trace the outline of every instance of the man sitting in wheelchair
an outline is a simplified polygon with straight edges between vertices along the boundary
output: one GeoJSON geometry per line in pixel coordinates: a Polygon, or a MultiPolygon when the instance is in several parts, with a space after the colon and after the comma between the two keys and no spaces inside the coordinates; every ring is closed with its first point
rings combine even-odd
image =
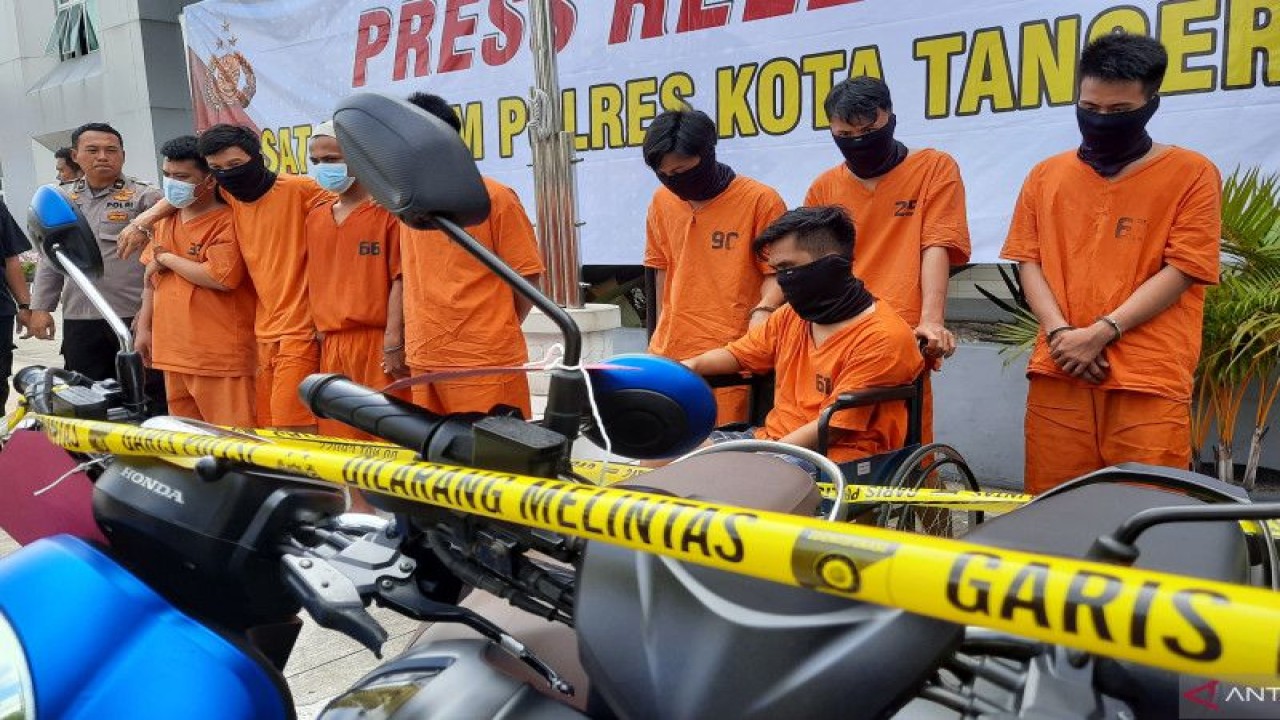
{"type": "MultiPolygon", "coordinates": [[[[705,376],[747,372],[758,374],[776,372],[775,401],[762,427],[713,433],[711,443],[746,438],[776,440],[811,449],[819,447],[819,413],[841,394],[868,388],[910,385],[923,369],[923,360],[912,329],[887,303],[878,302],[851,271],[856,230],[845,210],[832,206],[798,208],[783,215],[753,241],[753,251],[773,267],[787,303],[740,339],[683,362],[694,371],[705,376]]],[[[827,455],[840,464],[902,447],[908,428],[908,411],[901,402],[848,409],[833,417],[827,455]]]]}

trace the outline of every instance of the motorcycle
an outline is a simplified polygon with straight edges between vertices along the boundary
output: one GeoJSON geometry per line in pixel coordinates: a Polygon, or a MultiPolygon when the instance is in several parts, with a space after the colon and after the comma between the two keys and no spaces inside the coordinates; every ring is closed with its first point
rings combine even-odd
{"type": "MultiPolygon", "coordinates": [[[[298,609],[376,649],[385,635],[364,609],[374,601],[431,624],[404,655],[377,668],[327,707],[322,718],[519,717],[965,717],[999,714],[1042,717],[1170,717],[1177,676],[1133,661],[1175,669],[1249,669],[1273,677],[1280,606],[1270,592],[1227,584],[1275,585],[1275,561],[1265,525],[1247,534],[1237,521],[1280,516],[1208,477],[1127,465],[1087,476],[976,529],[962,543],[813,520],[820,498],[810,476],[775,456],[711,450],[605,489],[570,483],[569,448],[586,416],[583,400],[594,393],[601,420],[588,426],[625,454],[677,454],[698,441],[697,404],[709,398],[675,368],[654,362],[598,383],[583,376],[573,321],[491,258],[461,229],[488,210],[471,158],[453,131],[410,106],[380,96],[358,95],[341,103],[334,119],[353,173],[406,222],[439,226],[548,312],[566,331],[566,366],[553,371],[546,421],[539,426],[508,415],[437,417],[336,376],[312,376],[300,390],[312,410],[414,451],[426,462],[391,461],[272,443],[261,438],[188,426],[182,431],[137,428],[40,411],[42,428],[63,447],[110,456],[93,481],[93,511],[110,551],[62,536],[37,541],[0,564],[0,640],[15,696],[42,717],[101,717],[114,709],[133,717],[289,717],[287,695],[276,682],[298,609]],[[345,516],[337,482],[362,488],[394,521],[345,516]],[[413,166],[429,156],[439,171],[425,178],[413,166]],[[119,618],[118,629],[97,626],[102,617],[119,618]]],[[[76,380],[43,372],[49,383],[25,386],[35,408],[53,408],[52,397],[76,380]]],[[[37,233],[48,256],[58,258],[57,227],[37,233]]]]}

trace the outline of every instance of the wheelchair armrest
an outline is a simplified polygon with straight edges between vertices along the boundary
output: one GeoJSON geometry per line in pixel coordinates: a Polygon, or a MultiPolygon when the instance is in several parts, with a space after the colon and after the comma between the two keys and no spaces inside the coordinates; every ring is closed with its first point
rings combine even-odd
{"type": "Polygon", "coordinates": [[[754,385],[759,378],[753,375],[745,375],[737,373],[732,374],[714,375],[703,376],[703,378],[711,388],[717,388],[750,385],[754,385]]]}
{"type": "Polygon", "coordinates": [[[826,456],[828,449],[831,417],[838,411],[898,400],[908,401],[919,396],[919,382],[915,384],[876,388],[868,388],[838,395],[836,401],[822,409],[819,417],[817,451],[826,456]]]}

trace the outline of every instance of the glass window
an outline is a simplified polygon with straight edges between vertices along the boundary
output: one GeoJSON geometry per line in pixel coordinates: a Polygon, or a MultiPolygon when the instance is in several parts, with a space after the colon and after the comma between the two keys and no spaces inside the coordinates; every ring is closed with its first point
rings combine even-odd
{"type": "Polygon", "coordinates": [[[97,30],[98,16],[97,0],[56,0],[57,14],[54,28],[46,48],[46,54],[56,54],[63,60],[81,56],[98,50],[100,46],[97,30]]]}

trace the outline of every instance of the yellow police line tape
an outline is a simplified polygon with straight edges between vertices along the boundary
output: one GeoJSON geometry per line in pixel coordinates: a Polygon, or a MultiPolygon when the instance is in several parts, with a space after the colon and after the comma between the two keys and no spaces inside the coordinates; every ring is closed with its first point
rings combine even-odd
{"type": "MultiPolygon", "coordinates": [[[[359,440],[291,431],[257,428],[225,427],[223,429],[261,439],[265,441],[318,449],[395,462],[417,462],[418,452],[390,443],[359,440]]],[[[602,461],[574,459],[571,463],[573,470],[596,485],[610,485],[639,476],[649,471],[649,468],[614,462],[606,464],[602,461]]]]}
{"type": "MultiPolygon", "coordinates": [[[[893,487],[849,484],[844,492],[848,503],[869,504],[902,504],[940,507],[957,511],[1008,512],[1022,506],[1035,498],[1030,494],[1002,491],[980,491],[893,487]]],[[[417,458],[417,452],[389,443],[342,438],[274,429],[228,427],[224,429],[269,441],[312,447],[391,461],[414,462],[417,458]]],[[[649,471],[646,467],[615,463],[606,464],[601,461],[576,459],[571,462],[575,471],[595,484],[610,485],[640,476],[649,471]]],[[[821,497],[828,500],[836,498],[836,490],[832,484],[819,482],[818,487],[821,497]]],[[[1280,539],[1280,520],[1267,520],[1267,524],[1273,536],[1280,539]]],[[[1255,521],[1241,521],[1244,532],[1258,534],[1255,521]]]]}
{"type": "Polygon", "coordinates": [[[147,456],[218,457],[419,502],[611,544],[770,581],[874,603],[956,623],[980,626],[1178,672],[1255,683],[1280,676],[1280,594],[1260,589],[1077,560],[1010,551],[958,541],[637,492],[430,463],[392,462],[327,451],[106,423],[43,416],[39,419],[52,442],[70,450],[147,456]]]}

